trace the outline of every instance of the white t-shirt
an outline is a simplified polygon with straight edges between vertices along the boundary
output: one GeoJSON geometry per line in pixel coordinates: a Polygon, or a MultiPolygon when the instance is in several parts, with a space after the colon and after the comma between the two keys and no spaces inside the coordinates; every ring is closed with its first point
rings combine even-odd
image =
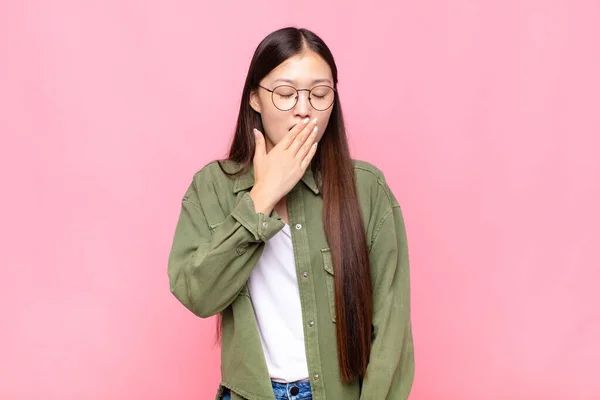
{"type": "Polygon", "coordinates": [[[271,379],[280,382],[290,382],[308,378],[308,370],[305,349],[303,325],[300,298],[291,235],[290,226],[286,223],[284,228],[267,241],[263,252],[249,279],[249,290],[258,324],[262,345],[271,379]]]}

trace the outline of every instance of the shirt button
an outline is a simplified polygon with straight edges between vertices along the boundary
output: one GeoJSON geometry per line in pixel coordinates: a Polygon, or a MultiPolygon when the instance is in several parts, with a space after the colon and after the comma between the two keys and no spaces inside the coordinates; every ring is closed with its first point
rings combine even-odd
{"type": "Polygon", "coordinates": [[[297,230],[299,230],[303,227],[302,226],[301,224],[296,224],[296,226],[295,226],[297,230]]]}
{"type": "Polygon", "coordinates": [[[236,247],[236,252],[238,255],[242,255],[246,252],[247,246],[248,245],[240,245],[236,247]]]}
{"type": "Polygon", "coordinates": [[[268,223],[267,222],[263,222],[263,227],[266,228],[268,227],[268,223]]]}
{"type": "Polygon", "coordinates": [[[303,272],[302,275],[303,278],[307,278],[308,276],[308,272],[303,272]]]}
{"type": "Polygon", "coordinates": [[[314,321],[310,320],[312,321],[309,321],[309,326],[312,327],[314,326],[314,321]]]}
{"type": "Polygon", "coordinates": [[[314,380],[318,380],[319,379],[319,375],[318,374],[314,374],[314,378],[313,376],[314,380]]]}

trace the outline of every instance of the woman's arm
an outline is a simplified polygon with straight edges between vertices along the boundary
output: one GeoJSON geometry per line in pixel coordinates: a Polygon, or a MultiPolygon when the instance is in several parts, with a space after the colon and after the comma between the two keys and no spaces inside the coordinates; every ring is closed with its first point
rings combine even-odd
{"type": "Polygon", "coordinates": [[[283,228],[284,224],[280,217],[275,218],[256,212],[251,197],[246,192],[231,213],[218,225],[211,228],[205,215],[218,215],[223,211],[209,208],[219,206],[218,195],[214,190],[207,190],[215,186],[204,182],[209,178],[201,170],[195,176],[184,197],[168,261],[168,273],[170,281],[170,289],[177,299],[196,315],[205,318],[219,313],[234,301],[245,285],[259,258],[259,254],[255,254],[261,243],[267,241],[283,228]]]}
{"type": "Polygon", "coordinates": [[[382,183],[393,206],[384,215],[375,234],[370,253],[370,258],[373,280],[373,319],[374,335],[369,363],[362,385],[360,398],[365,400],[378,399],[387,399],[400,400],[408,398],[414,378],[414,354],[410,312],[410,283],[408,249],[404,222],[401,210],[392,193],[385,183],[382,183]]]}

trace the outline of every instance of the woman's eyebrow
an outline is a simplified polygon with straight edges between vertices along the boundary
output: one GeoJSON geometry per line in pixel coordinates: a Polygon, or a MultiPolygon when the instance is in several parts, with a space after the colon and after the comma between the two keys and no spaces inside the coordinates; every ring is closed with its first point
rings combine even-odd
{"type": "MultiPolygon", "coordinates": [[[[295,85],[297,82],[293,80],[284,78],[279,78],[273,81],[274,82],[281,81],[283,82],[290,83],[295,85]]],[[[311,84],[321,83],[323,82],[331,84],[330,80],[328,79],[316,79],[312,81],[311,84]]]]}

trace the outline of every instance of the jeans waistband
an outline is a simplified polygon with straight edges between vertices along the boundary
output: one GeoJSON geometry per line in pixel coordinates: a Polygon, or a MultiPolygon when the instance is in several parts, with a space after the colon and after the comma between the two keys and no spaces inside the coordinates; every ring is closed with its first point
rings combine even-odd
{"type": "Polygon", "coordinates": [[[274,393],[276,398],[280,398],[294,400],[307,400],[312,399],[312,393],[309,379],[302,380],[286,383],[282,383],[271,380],[274,393]]]}

